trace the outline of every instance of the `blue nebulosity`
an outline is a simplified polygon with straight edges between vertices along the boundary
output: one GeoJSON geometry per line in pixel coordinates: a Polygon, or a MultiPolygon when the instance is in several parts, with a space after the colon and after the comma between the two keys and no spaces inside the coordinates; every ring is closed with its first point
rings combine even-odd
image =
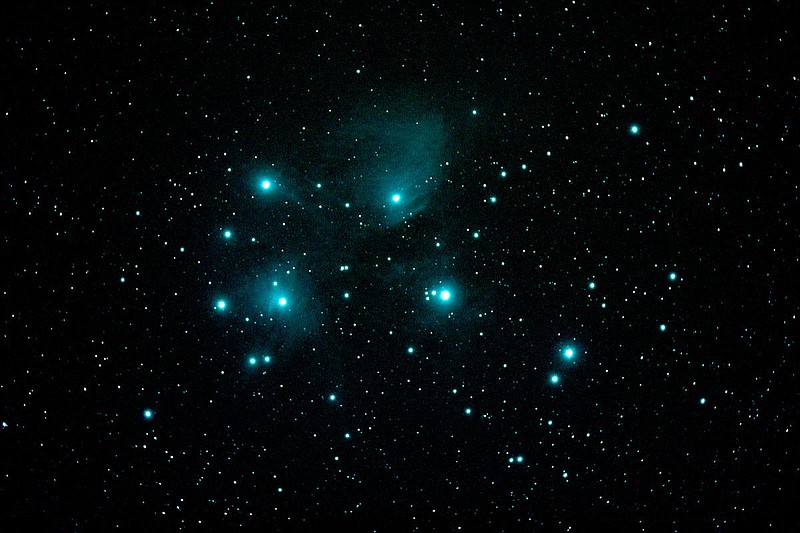
{"type": "Polygon", "coordinates": [[[227,307],[228,305],[226,301],[227,300],[221,299],[216,302],[215,307],[218,311],[224,311],[227,307]]]}

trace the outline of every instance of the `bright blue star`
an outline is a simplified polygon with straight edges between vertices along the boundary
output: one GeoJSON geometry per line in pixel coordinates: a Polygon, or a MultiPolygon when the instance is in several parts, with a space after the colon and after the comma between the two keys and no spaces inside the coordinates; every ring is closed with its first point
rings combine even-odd
{"type": "Polygon", "coordinates": [[[288,302],[286,298],[285,297],[281,297],[278,301],[278,303],[281,307],[285,307],[286,306],[288,302]]]}
{"type": "Polygon", "coordinates": [[[265,364],[269,364],[271,361],[271,357],[269,356],[265,356],[263,357],[263,361],[265,364]]]}
{"type": "Polygon", "coordinates": [[[506,178],[507,176],[507,171],[503,170],[500,173],[500,177],[502,178],[506,178]]]}
{"type": "Polygon", "coordinates": [[[478,112],[476,109],[473,109],[471,113],[472,113],[473,116],[476,116],[478,112]]]}
{"type": "Polygon", "coordinates": [[[407,353],[412,354],[414,353],[414,348],[412,347],[408,347],[407,352],[407,353]]]}
{"type": "Polygon", "coordinates": [[[560,378],[557,374],[553,374],[550,376],[550,380],[551,384],[558,384],[560,380],[560,378]]]}
{"type": "Polygon", "coordinates": [[[258,360],[254,357],[250,357],[248,361],[251,366],[252,366],[256,365],[257,361],[258,360]]]}
{"type": "Polygon", "coordinates": [[[570,347],[568,347],[564,349],[563,353],[565,358],[569,359],[573,358],[575,354],[575,350],[570,347]]]}
{"type": "Polygon", "coordinates": [[[672,271],[669,275],[669,280],[672,281],[676,281],[677,279],[677,273],[673,272],[672,271]]]}
{"type": "Polygon", "coordinates": [[[272,184],[270,180],[263,180],[261,183],[261,187],[263,190],[267,190],[271,188],[272,184]]]}
{"type": "Polygon", "coordinates": [[[336,400],[336,395],[334,394],[330,394],[329,397],[329,401],[333,401],[332,402],[336,400]]]}
{"type": "Polygon", "coordinates": [[[634,135],[638,135],[640,130],[639,126],[636,124],[632,124],[629,129],[630,134],[636,136],[634,135]]]}
{"type": "Polygon", "coordinates": [[[401,196],[398,194],[394,194],[392,197],[392,201],[395,203],[399,203],[401,199],[401,196]]]}
{"type": "Polygon", "coordinates": [[[472,413],[472,409],[470,408],[466,408],[464,412],[465,412],[466,415],[471,415],[472,413]]]}
{"type": "Polygon", "coordinates": [[[524,459],[523,456],[517,456],[516,461],[518,463],[522,463],[524,459]]]}
{"type": "Polygon", "coordinates": [[[230,239],[232,236],[232,231],[230,230],[225,230],[223,233],[224,238],[226,239],[230,239]]]}
{"type": "Polygon", "coordinates": [[[700,404],[703,405],[705,405],[706,401],[705,397],[700,399],[700,404]]]}
{"type": "Polygon", "coordinates": [[[491,198],[490,196],[490,201],[491,203],[495,203],[497,202],[497,198],[496,196],[492,196],[491,198]]]}
{"type": "Polygon", "coordinates": [[[659,327],[659,328],[661,332],[665,332],[666,330],[666,326],[665,324],[661,324],[659,327]]]}
{"type": "Polygon", "coordinates": [[[443,301],[447,301],[450,300],[451,296],[451,294],[449,290],[444,290],[440,292],[440,297],[443,301]]]}
{"type": "Polygon", "coordinates": [[[349,292],[345,292],[344,294],[344,298],[347,299],[350,297],[350,293],[349,292]]]}
{"type": "Polygon", "coordinates": [[[143,413],[144,418],[146,419],[150,419],[152,418],[154,414],[152,410],[150,409],[145,409],[143,413]]]}
{"type": "Polygon", "coordinates": [[[217,301],[216,306],[217,310],[222,311],[224,311],[227,307],[227,303],[226,301],[221,299],[217,301]]]}
{"type": "Polygon", "coordinates": [[[588,286],[590,290],[594,290],[596,287],[596,285],[594,281],[591,281],[588,286]]]}

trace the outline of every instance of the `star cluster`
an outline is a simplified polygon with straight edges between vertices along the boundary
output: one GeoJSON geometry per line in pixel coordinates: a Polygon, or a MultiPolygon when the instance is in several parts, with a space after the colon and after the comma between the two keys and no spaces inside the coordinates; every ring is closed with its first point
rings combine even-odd
{"type": "Polygon", "coordinates": [[[376,3],[358,11],[345,4],[146,6],[100,4],[24,5],[9,12],[3,50],[9,89],[0,118],[11,135],[4,148],[5,232],[2,406],[3,471],[1,524],[15,530],[557,530],[795,530],[793,507],[800,477],[796,449],[797,359],[796,223],[797,63],[791,4],[611,6],[543,3],[464,5],[376,3]]]}

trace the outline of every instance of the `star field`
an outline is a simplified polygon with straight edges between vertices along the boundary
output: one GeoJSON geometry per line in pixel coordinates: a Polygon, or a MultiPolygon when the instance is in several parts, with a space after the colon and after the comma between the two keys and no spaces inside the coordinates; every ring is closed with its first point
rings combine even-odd
{"type": "Polygon", "coordinates": [[[793,4],[594,5],[577,2],[431,4],[377,3],[357,8],[347,3],[138,5],[102,4],[19,5],[7,13],[2,51],[8,77],[3,102],[4,266],[0,432],[0,531],[208,530],[303,531],[791,531],[797,529],[798,464],[797,253],[798,59],[793,4]]]}

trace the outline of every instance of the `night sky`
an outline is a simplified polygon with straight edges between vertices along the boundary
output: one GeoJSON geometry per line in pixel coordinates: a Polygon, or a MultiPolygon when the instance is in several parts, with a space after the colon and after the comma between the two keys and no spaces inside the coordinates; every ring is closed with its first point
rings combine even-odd
{"type": "Polygon", "coordinates": [[[631,5],[576,1],[411,3],[298,2],[279,5],[204,1],[189,9],[166,2],[65,4],[22,2],[2,15],[2,305],[0,402],[0,531],[307,530],[681,531],[792,530],[800,523],[798,308],[798,125],[800,121],[797,7],[789,2],[641,2],[631,5]]]}

